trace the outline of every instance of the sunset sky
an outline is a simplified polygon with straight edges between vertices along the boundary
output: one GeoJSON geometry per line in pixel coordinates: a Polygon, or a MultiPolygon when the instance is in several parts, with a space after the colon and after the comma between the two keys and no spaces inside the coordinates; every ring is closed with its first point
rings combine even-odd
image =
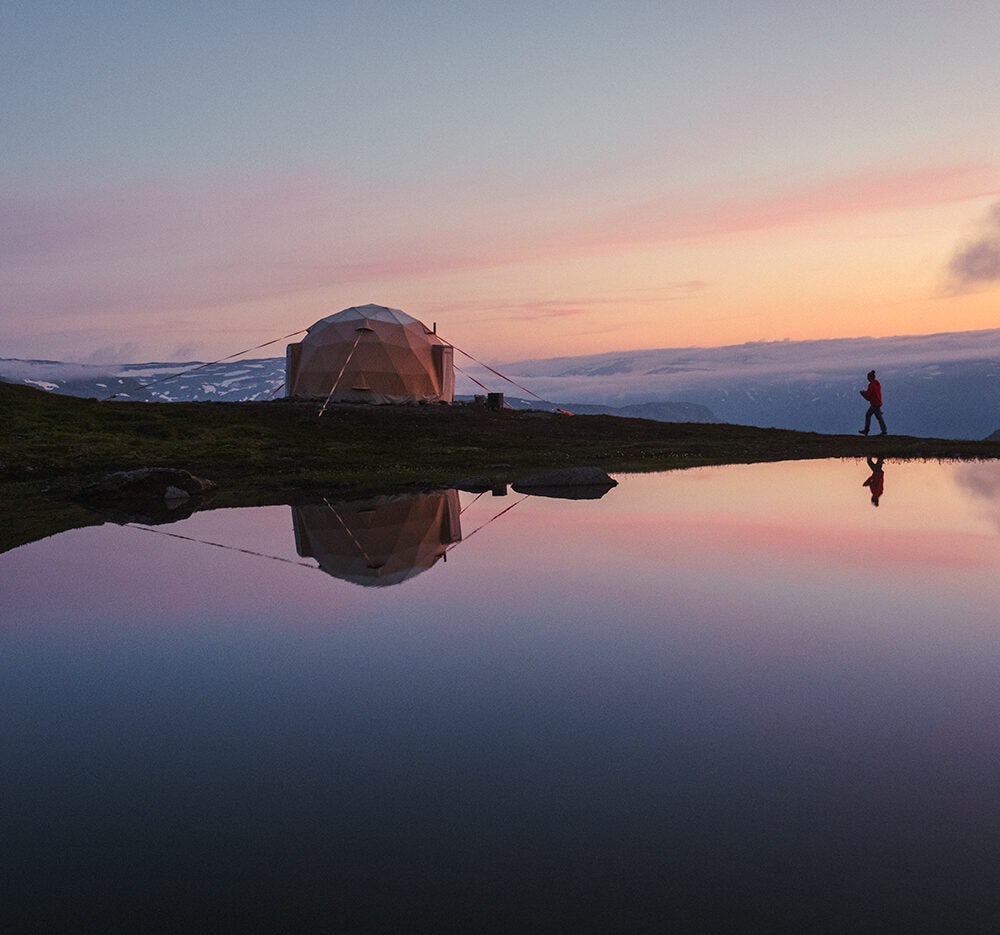
{"type": "MultiPolygon", "coordinates": [[[[492,362],[640,348],[735,344],[747,341],[929,333],[1000,327],[1000,37],[995,0],[848,2],[637,2],[290,0],[286,2],[56,2],[5,3],[0,17],[3,158],[0,162],[0,355],[93,362],[212,359],[288,335],[341,308],[371,302],[404,309],[462,348],[492,362]]],[[[280,356],[282,340],[255,355],[280,356]]]]}

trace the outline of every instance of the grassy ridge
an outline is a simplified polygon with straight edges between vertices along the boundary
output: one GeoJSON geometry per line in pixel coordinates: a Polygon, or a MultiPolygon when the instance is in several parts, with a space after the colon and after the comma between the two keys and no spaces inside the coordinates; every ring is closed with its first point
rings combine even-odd
{"type": "Polygon", "coordinates": [[[857,435],[831,435],[718,424],[666,423],[610,416],[569,416],[509,410],[493,412],[467,406],[333,406],[319,419],[317,403],[286,400],[258,403],[148,403],[102,402],[53,394],[0,382],[0,517],[11,531],[26,521],[25,514],[67,517],[80,511],[71,501],[83,486],[105,473],[142,467],[179,467],[217,483],[219,505],[275,501],[302,492],[353,495],[412,486],[446,486],[471,475],[508,483],[529,470],[562,466],[597,465],[610,472],[664,470],[683,466],[836,457],[862,457],[875,452],[889,458],[1000,459],[1000,442],[927,439],[899,436],[867,439],[857,435]]]}
{"type": "Polygon", "coordinates": [[[875,450],[889,458],[1000,458],[1000,442],[928,439],[903,436],[870,439],[855,435],[832,435],[719,424],[658,422],[610,416],[568,416],[509,410],[492,412],[467,406],[333,406],[319,419],[316,403],[285,400],[260,403],[138,403],[102,402],[53,394],[0,382],[0,412],[4,413],[0,448],[0,490],[13,482],[60,480],[66,489],[102,473],[146,466],[182,467],[233,490],[294,490],[333,485],[372,488],[428,482],[449,483],[462,475],[481,474],[503,480],[529,469],[565,465],[597,464],[610,471],[666,469],[696,464],[864,456],[875,450]]]}

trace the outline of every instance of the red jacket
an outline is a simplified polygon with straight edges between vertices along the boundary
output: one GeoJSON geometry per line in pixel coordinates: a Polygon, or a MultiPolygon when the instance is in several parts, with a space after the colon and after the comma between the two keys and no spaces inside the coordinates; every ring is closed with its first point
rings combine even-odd
{"type": "Polygon", "coordinates": [[[863,486],[870,487],[872,497],[876,499],[881,497],[884,491],[884,472],[879,469],[875,469],[870,478],[864,482],[863,486]]]}
{"type": "Polygon", "coordinates": [[[863,397],[869,401],[871,405],[881,408],[882,404],[882,395],[880,382],[876,379],[869,381],[868,389],[862,393],[863,397]]]}

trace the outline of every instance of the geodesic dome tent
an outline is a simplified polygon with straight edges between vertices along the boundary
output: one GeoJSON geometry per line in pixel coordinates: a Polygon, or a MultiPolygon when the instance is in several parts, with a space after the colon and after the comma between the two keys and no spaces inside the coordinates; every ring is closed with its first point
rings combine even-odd
{"type": "Polygon", "coordinates": [[[398,584],[427,570],[447,553],[449,546],[462,540],[459,496],[455,488],[427,493],[384,496],[362,502],[306,504],[291,507],[297,553],[304,557],[313,557],[327,574],[365,586],[386,586],[398,584]]]}
{"type": "Polygon", "coordinates": [[[301,342],[288,345],[286,356],[286,396],[322,396],[334,401],[386,403],[454,401],[454,369],[453,348],[422,323],[401,310],[370,304],[349,308],[324,318],[312,325],[301,342]]]}

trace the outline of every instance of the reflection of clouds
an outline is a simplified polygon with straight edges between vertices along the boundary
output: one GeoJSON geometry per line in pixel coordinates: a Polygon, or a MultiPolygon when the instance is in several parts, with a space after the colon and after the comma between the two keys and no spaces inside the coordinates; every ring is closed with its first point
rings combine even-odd
{"type": "Polygon", "coordinates": [[[990,462],[964,463],[953,466],[954,477],[958,486],[977,501],[985,501],[984,511],[998,531],[1000,531],[1000,462],[992,461],[990,462]]]}

